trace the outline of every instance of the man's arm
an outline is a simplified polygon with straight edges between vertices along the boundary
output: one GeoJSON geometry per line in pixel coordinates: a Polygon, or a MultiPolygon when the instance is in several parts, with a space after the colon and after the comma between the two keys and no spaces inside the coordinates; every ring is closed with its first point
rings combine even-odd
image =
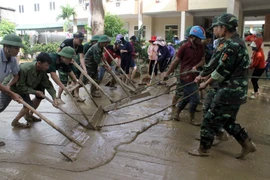
{"type": "Polygon", "coordinates": [[[63,89],[65,89],[65,87],[60,80],[57,74],[55,73],[57,72],[50,72],[51,77],[56,84],[63,89]]]}
{"type": "Polygon", "coordinates": [[[80,63],[82,67],[82,68],[86,73],[87,71],[84,58],[84,54],[83,53],[79,53],[80,59],[80,63]]]}
{"type": "Polygon", "coordinates": [[[26,84],[26,80],[27,72],[25,72],[21,69],[20,73],[19,74],[19,79],[16,84],[16,86],[15,84],[16,88],[20,93],[25,94],[36,94],[36,89],[35,91],[32,87],[28,87],[26,84]]]}
{"type": "Polygon", "coordinates": [[[22,99],[21,96],[16,93],[12,92],[9,88],[5,86],[0,83],[0,91],[4,92],[10,96],[13,100],[19,102],[20,99],[22,99]]]}
{"type": "Polygon", "coordinates": [[[169,67],[168,71],[166,71],[165,76],[169,76],[174,70],[178,65],[180,62],[180,58],[176,57],[172,63],[169,67]]]}
{"type": "Polygon", "coordinates": [[[191,69],[195,70],[199,69],[198,68],[203,66],[205,63],[205,57],[202,57],[200,62],[197,64],[191,69]]]}
{"type": "Polygon", "coordinates": [[[15,75],[13,75],[13,77],[9,83],[6,85],[10,87],[11,86],[15,84],[16,84],[19,79],[19,75],[17,74],[15,75]]]}
{"type": "Polygon", "coordinates": [[[53,86],[50,80],[49,79],[48,75],[46,75],[48,74],[44,72],[45,74],[43,74],[43,76],[41,80],[41,83],[43,86],[48,92],[51,96],[54,101],[56,98],[56,91],[53,86]]]}

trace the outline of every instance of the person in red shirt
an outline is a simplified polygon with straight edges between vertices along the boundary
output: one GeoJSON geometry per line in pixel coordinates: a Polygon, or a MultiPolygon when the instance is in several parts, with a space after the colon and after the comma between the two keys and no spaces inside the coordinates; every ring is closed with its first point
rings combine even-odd
{"type": "MultiPolygon", "coordinates": [[[[104,54],[104,58],[108,63],[111,67],[114,72],[116,73],[115,69],[115,65],[120,66],[116,64],[111,57],[112,56],[118,62],[120,58],[120,51],[119,47],[121,43],[121,41],[117,41],[113,44],[115,45],[108,45],[105,47],[107,50],[104,54]]],[[[104,67],[101,67],[99,68],[98,79],[99,84],[102,80],[104,76],[106,69],[104,67]]],[[[109,85],[111,90],[113,90],[117,88],[115,85],[115,81],[116,80],[112,79],[109,85]]]]}
{"type": "MultiPolygon", "coordinates": [[[[206,39],[205,32],[203,28],[199,26],[193,26],[190,31],[189,36],[189,41],[182,45],[179,49],[177,55],[175,59],[168,70],[165,75],[166,79],[171,72],[175,69],[178,63],[181,63],[180,69],[180,73],[186,72],[192,70],[196,70],[200,67],[204,65],[205,60],[204,53],[204,49],[201,40],[206,39]]],[[[181,112],[189,102],[190,123],[194,125],[199,125],[195,120],[195,114],[197,106],[199,103],[199,96],[198,92],[193,93],[199,89],[196,83],[192,83],[197,75],[197,74],[193,72],[181,75],[180,76],[180,81],[182,85],[188,85],[183,87],[184,91],[184,97],[182,98],[189,97],[179,102],[177,106],[177,111],[173,113],[172,119],[179,120],[179,116],[180,112],[181,112]],[[190,94],[195,93],[192,95],[190,94]]]]}
{"type": "Polygon", "coordinates": [[[252,47],[252,52],[253,50],[252,57],[252,62],[250,66],[251,69],[255,68],[254,69],[252,75],[253,76],[251,80],[253,86],[254,92],[252,92],[251,99],[255,99],[259,94],[259,88],[258,81],[260,76],[264,73],[265,69],[265,58],[263,49],[261,47],[262,43],[262,39],[261,38],[257,38],[252,42],[250,46],[252,47]]]}

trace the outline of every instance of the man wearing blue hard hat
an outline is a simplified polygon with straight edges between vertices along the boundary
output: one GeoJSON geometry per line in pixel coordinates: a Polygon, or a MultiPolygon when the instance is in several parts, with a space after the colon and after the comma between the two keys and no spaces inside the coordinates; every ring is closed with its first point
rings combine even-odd
{"type": "MultiPolygon", "coordinates": [[[[205,32],[203,28],[199,26],[194,26],[190,29],[189,36],[189,40],[179,48],[177,55],[175,59],[171,65],[168,71],[166,72],[165,77],[169,76],[177,66],[180,62],[181,64],[180,69],[180,73],[187,72],[193,70],[197,71],[197,68],[203,66],[205,61],[204,53],[204,49],[201,40],[206,39],[205,32]]],[[[194,125],[200,125],[200,123],[196,122],[195,117],[196,108],[199,103],[199,95],[197,91],[198,87],[196,83],[190,83],[194,81],[197,74],[192,72],[180,75],[180,81],[183,86],[186,85],[183,89],[184,89],[184,100],[178,103],[176,112],[173,112],[172,120],[180,120],[179,116],[180,112],[184,109],[189,102],[190,123],[194,125]]]]}

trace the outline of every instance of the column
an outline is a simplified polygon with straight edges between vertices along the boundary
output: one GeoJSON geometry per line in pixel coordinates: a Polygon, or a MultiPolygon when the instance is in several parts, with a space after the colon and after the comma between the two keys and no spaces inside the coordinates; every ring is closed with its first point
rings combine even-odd
{"type": "Polygon", "coordinates": [[[264,31],[264,35],[263,38],[264,36],[264,41],[270,41],[270,14],[266,14],[268,15],[265,15],[265,22],[264,31]]]}
{"type": "Polygon", "coordinates": [[[186,28],[185,25],[186,16],[185,11],[181,11],[181,24],[180,29],[181,27],[180,32],[180,39],[181,41],[184,40],[185,28],[186,28]]]}

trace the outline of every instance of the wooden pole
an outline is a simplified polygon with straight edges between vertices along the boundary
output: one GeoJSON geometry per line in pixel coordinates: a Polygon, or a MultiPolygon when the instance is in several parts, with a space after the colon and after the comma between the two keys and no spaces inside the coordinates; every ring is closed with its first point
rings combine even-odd
{"type": "Polygon", "coordinates": [[[48,124],[63,135],[71,141],[78,145],[78,146],[83,147],[81,143],[80,143],[75,139],[71,136],[70,136],[60,128],[57,126],[44,116],[31,106],[24,101],[23,100],[19,100],[20,104],[21,103],[30,110],[42,119],[48,124]]]}
{"type": "MultiPolygon", "coordinates": [[[[127,75],[124,70],[120,67],[119,66],[120,70],[129,81],[134,88],[136,88],[136,87],[133,83],[132,81],[127,75]]],[[[105,46],[104,48],[105,50],[114,62],[117,64],[117,62],[112,56],[106,48],[105,46]]]]}
{"type": "Polygon", "coordinates": [[[96,83],[82,68],[75,62],[73,62],[73,63],[77,69],[79,69],[84,76],[95,86],[100,90],[101,90],[103,94],[107,96],[110,101],[110,102],[114,103],[113,99],[96,83]]]}

